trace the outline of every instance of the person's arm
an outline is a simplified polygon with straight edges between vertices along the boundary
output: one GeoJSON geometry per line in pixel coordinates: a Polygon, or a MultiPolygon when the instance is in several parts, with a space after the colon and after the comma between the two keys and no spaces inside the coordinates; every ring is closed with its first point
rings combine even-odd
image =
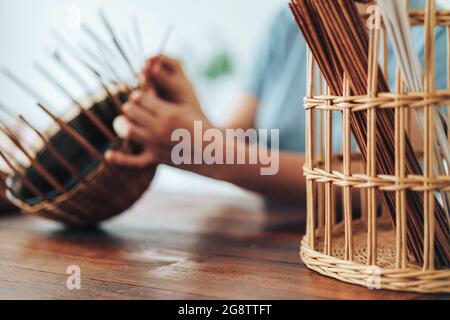
{"type": "MultiPolygon", "coordinates": [[[[267,197],[288,202],[295,204],[304,204],[306,197],[306,190],[303,173],[303,166],[305,162],[304,154],[281,151],[278,156],[278,172],[274,175],[262,175],[260,170],[266,166],[245,164],[246,165],[207,165],[180,167],[211,178],[224,181],[229,182],[247,190],[256,192],[267,197]]],[[[247,153],[251,147],[245,143],[244,147],[247,153]]]]}
{"type": "MultiPolygon", "coordinates": [[[[145,167],[157,163],[164,164],[193,172],[207,177],[232,183],[245,189],[256,192],[268,197],[300,204],[305,201],[305,189],[302,169],[304,162],[304,156],[299,153],[294,153],[262,150],[270,161],[265,163],[260,161],[256,164],[229,164],[174,164],[173,148],[180,142],[172,140],[172,133],[178,129],[186,130],[194,138],[194,121],[202,121],[203,128],[205,130],[213,128],[207,121],[203,121],[201,116],[188,105],[178,105],[164,101],[148,91],[134,94],[131,102],[125,106],[124,111],[127,118],[122,129],[115,128],[122,137],[140,145],[142,150],[139,154],[130,154],[119,151],[108,152],[106,156],[108,161],[117,165],[136,167],[145,167]],[[269,174],[263,172],[264,168],[271,168],[269,174]]],[[[254,146],[235,139],[231,140],[224,139],[223,148],[223,155],[227,154],[227,148],[233,148],[235,156],[245,154],[245,159],[250,159],[249,154],[256,151],[254,146]]],[[[209,143],[203,141],[201,153],[209,143]]],[[[191,159],[197,150],[192,150],[191,159]]],[[[195,145],[193,140],[190,145],[195,145]]]]}
{"type": "MultiPolygon", "coordinates": [[[[178,129],[186,130],[194,136],[194,121],[201,121],[204,130],[214,128],[201,111],[200,105],[193,89],[188,81],[180,64],[175,60],[164,57],[159,57],[149,64],[147,72],[153,86],[141,91],[135,92],[124,107],[125,119],[121,117],[120,126],[116,124],[116,131],[123,137],[141,146],[140,154],[131,154],[115,151],[107,153],[107,160],[117,165],[136,167],[144,167],[157,163],[161,163],[187,170],[212,178],[229,182],[246,189],[257,192],[268,197],[299,203],[303,203],[305,198],[304,178],[302,172],[304,158],[302,154],[275,151],[270,155],[271,163],[277,170],[271,175],[263,175],[262,168],[268,168],[268,164],[234,164],[224,165],[218,164],[208,165],[204,164],[198,165],[187,164],[179,165],[174,164],[172,152],[177,142],[172,141],[174,131],[178,129]],[[165,101],[160,98],[158,91],[164,91],[165,101]]],[[[233,118],[225,127],[239,129],[253,128],[258,104],[257,99],[250,96],[243,99],[233,118]]],[[[236,153],[245,153],[245,159],[249,159],[249,153],[254,151],[255,147],[243,142],[232,141],[236,153]]],[[[230,141],[225,140],[224,147],[230,146],[230,141]]],[[[227,128],[221,128],[222,132],[227,128]]]]}
{"type": "MultiPolygon", "coordinates": [[[[303,166],[305,162],[305,158],[303,154],[291,152],[286,152],[280,151],[278,162],[279,171],[276,175],[266,176],[261,175],[262,166],[254,165],[224,166],[206,166],[195,168],[195,171],[200,174],[215,179],[229,182],[245,189],[259,193],[266,196],[298,204],[304,204],[306,192],[303,174],[303,166]]],[[[240,129],[247,130],[255,127],[255,121],[259,104],[258,98],[251,94],[245,93],[241,97],[230,119],[222,127],[225,129],[240,129]]],[[[245,144],[246,152],[248,153],[249,146],[245,144]]]]}
{"type": "Polygon", "coordinates": [[[259,104],[259,99],[252,94],[248,93],[243,93],[240,98],[234,109],[234,111],[231,116],[226,123],[221,126],[222,128],[227,129],[242,129],[246,130],[255,127],[255,121],[259,104]]]}

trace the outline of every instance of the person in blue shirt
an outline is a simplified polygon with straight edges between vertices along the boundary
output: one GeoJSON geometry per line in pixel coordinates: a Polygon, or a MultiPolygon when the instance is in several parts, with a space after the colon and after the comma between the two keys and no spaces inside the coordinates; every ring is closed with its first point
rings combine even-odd
{"type": "MultiPolygon", "coordinates": [[[[109,152],[106,158],[113,164],[141,167],[157,163],[163,163],[174,166],[216,179],[227,181],[269,197],[303,204],[305,200],[305,185],[302,168],[305,160],[305,112],[302,101],[306,94],[307,54],[307,46],[289,10],[286,8],[277,15],[263,39],[245,83],[242,96],[234,114],[222,129],[279,129],[279,161],[277,175],[261,175],[262,164],[255,165],[199,164],[174,164],[170,156],[175,143],[171,140],[171,134],[175,129],[184,128],[190,132],[194,131],[194,121],[202,121],[204,130],[213,127],[202,111],[194,89],[177,60],[164,56],[159,56],[150,60],[146,72],[151,84],[148,89],[134,94],[131,102],[124,108],[128,119],[126,129],[122,135],[143,146],[143,151],[136,155],[119,152],[109,152]],[[155,94],[155,90],[164,92],[165,100],[155,94]]],[[[437,69],[446,66],[445,30],[438,30],[437,41],[443,41],[441,45],[437,43],[437,69]]],[[[423,28],[413,28],[413,34],[417,51],[423,59],[423,28]]],[[[446,88],[446,72],[438,72],[437,84],[438,88],[446,88]]],[[[241,140],[240,152],[248,156],[252,147],[241,140]]],[[[334,133],[335,145],[339,147],[341,134],[338,129],[334,133]]],[[[391,52],[391,70],[395,70],[395,55],[391,52]]],[[[423,7],[423,1],[410,1],[410,5],[423,7]]],[[[392,76],[389,83],[394,84],[392,76]]],[[[274,142],[267,140],[269,146],[274,142]]]]}

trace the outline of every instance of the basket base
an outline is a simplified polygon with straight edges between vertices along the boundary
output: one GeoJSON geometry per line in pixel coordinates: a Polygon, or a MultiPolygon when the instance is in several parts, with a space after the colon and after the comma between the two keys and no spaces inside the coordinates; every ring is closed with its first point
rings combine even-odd
{"type": "Polygon", "coordinates": [[[344,236],[340,225],[336,226],[333,238],[333,256],[323,255],[323,238],[317,237],[317,248],[311,248],[305,237],[302,242],[300,253],[301,258],[308,268],[326,276],[349,283],[366,287],[370,289],[377,289],[427,293],[450,293],[450,269],[440,270],[424,271],[418,266],[411,264],[405,269],[396,269],[395,264],[396,251],[395,246],[395,236],[393,230],[386,226],[378,231],[378,244],[377,266],[370,266],[366,265],[367,257],[367,234],[360,223],[356,223],[354,227],[354,261],[344,260],[345,254],[344,236]]]}

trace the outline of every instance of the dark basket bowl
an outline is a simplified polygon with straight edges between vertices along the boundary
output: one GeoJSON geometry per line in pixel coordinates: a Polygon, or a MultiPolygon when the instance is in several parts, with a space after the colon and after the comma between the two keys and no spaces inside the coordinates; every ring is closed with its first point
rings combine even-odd
{"type": "MultiPolygon", "coordinates": [[[[80,172],[84,178],[82,182],[72,176],[47,148],[43,148],[37,153],[35,159],[68,191],[63,194],[54,189],[40,173],[31,165],[25,172],[27,179],[45,195],[45,199],[39,198],[28,189],[17,176],[11,177],[8,182],[11,190],[8,194],[11,201],[19,207],[26,213],[40,216],[61,222],[68,225],[81,227],[92,226],[118,215],[130,208],[143,194],[149,187],[156,171],[156,167],[141,169],[134,169],[103,164],[90,155],[86,150],[64,131],[60,129],[48,138],[53,147],[80,172]]],[[[95,147],[98,152],[102,154],[113,147],[109,140],[100,132],[84,114],[81,113],[67,123],[95,147]]],[[[106,97],[93,104],[89,109],[113,132],[113,121],[120,114],[111,98],[106,97]]],[[[122,91],[116,94],[122,103],[127,101],[128,95],[122,91]]],[[[123,143],[116,137],[119,147],[123,143]]]]}

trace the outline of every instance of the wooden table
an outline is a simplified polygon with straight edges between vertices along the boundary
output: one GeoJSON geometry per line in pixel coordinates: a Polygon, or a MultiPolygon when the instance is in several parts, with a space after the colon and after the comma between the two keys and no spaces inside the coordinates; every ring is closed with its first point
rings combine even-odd
{"type": "Polygon", "coordinates": [[[267,209],[262,201],[232,196],[203,196],[163,193],[155,191],[150,193],[128,213],[104,225],[101,229],[81,232],[67,230],[56,224],[37,218],[14,215],[0,215],[0,299],[217,299],[401,299],[448,298],[448,296],[426,296],[421,294],[374,291],[328,279],[308,270],[300,261],[298,255],[299,242],[304,222],[302,212],[284,209],[267,209]],[[66,286],[67,276],[66,271],[69,265],[78,265],[81,269],[82,289],[70,291],[66,286]]]}

